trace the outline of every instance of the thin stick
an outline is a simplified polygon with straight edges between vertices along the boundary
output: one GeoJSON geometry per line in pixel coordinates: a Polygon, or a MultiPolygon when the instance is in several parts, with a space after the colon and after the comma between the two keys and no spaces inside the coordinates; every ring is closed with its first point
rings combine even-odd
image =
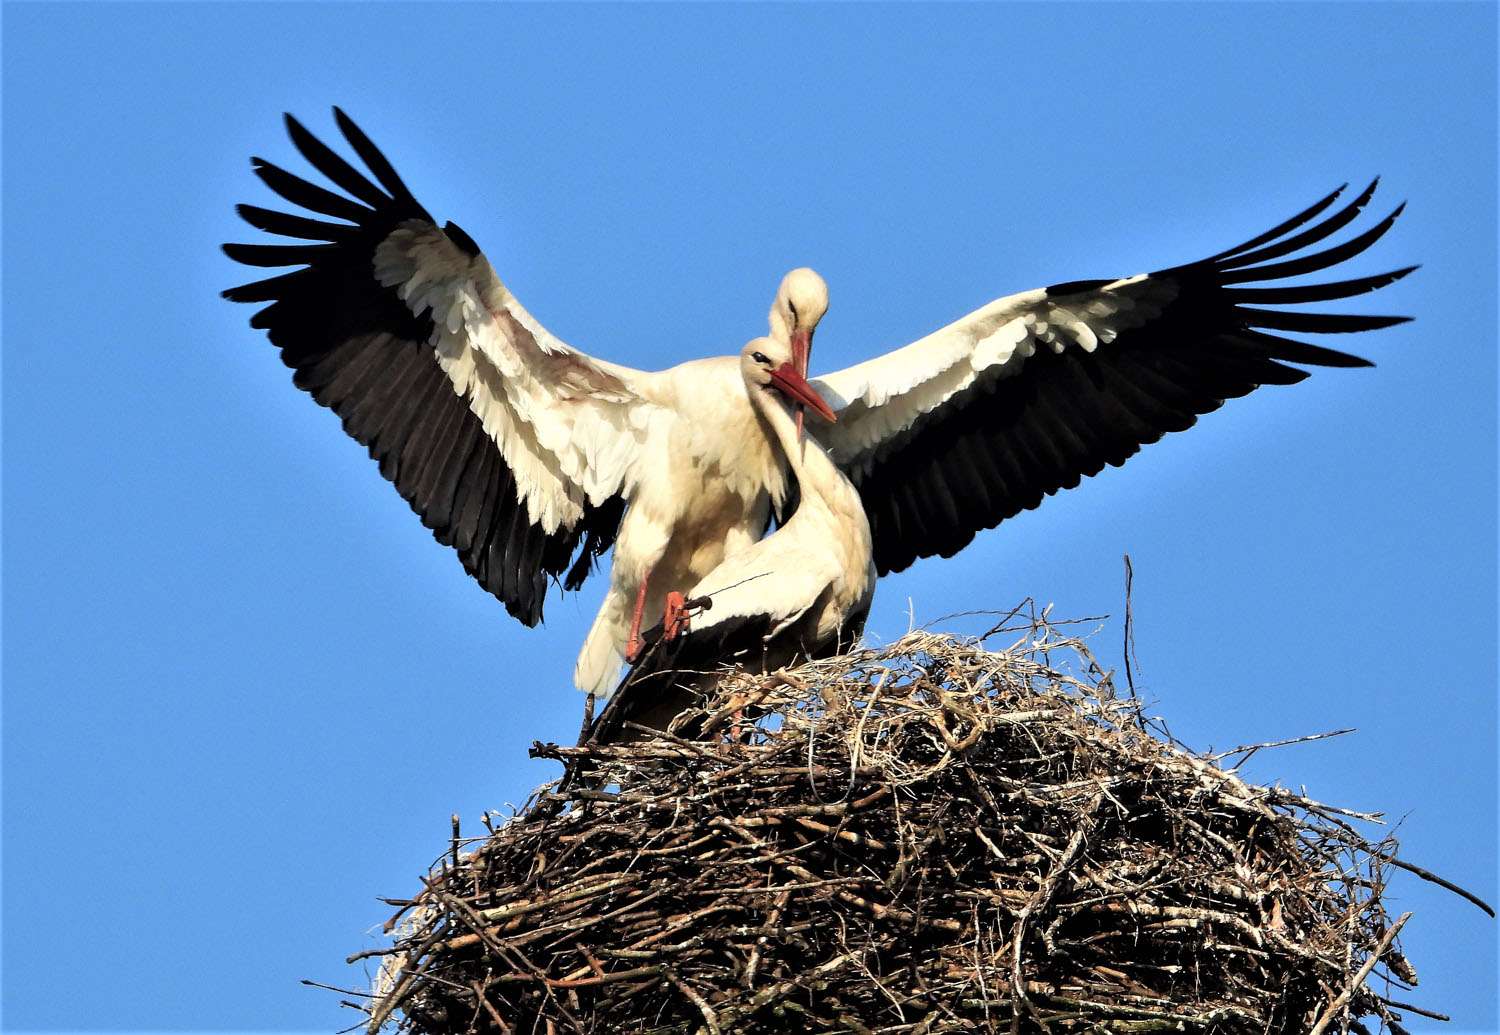
{"type": "Polygon", "coordinates": [[[1133,586],[1133,567],[1128,553],[1123,556],[1125,575],[1125,595],[1124,642],[1123,646],[1127,686],[1132,700],[1137,699],[1133,676],[1134,668],[1138,667],[1134,635],[1133,604],[1132,590],[1133,586]]]}
{"type": "Polygon", "coordinates": [[[1381,956],[1394,940],[1396,936],[1407,921],[1413,914],[1409,911],[1401,915],[1386,932],[1360,969],[1323,1013],[1308,1035],[1321,1035],[1336,1014],[1346,1006],[1377,964],[1381,956]]]}
{"type": "Polygon", "coordinates": [[[1382,997],[1381,1001],[1390,1007],[1415,1013],[1428,1018],[1446,1022],[1450,1022],[1452,1018],[1450,1016],[1413,1005],[1382,997]]]}
{"type": "Polygon", "coordinates": [[[1473,903],[1492,917],[1496,916],[1495,910],[1488,903],[1462,888],[1422,868],[1403,861],[1392,855],[1380,855],[1379,858],[1399,868],[1415,874],[1423,879],[1446,889],[1473,903]]]}
{"type": "Polygon", "coordinates": [[[452,837],[450,849],[450,858],[453,871],[457,872],[459,868],[459,847],[461,839],[460,828],[460,818],[457,813],[452,813],[450,817],[451,821],[452,837]]]}
{"type": "Polygon", "coordinates": [[[722,1035],[716,1012],[703,997],[688,984],[671,968],[665,968],[665,973],[669,981],[681,991],[698,1009],[703,1017],[711,1035],[722,1035]]]}
{"type": "Polygon", "coordinates": [[[1219,762],[1231,756],[1244,752],[1246,756],[1228,768],[1235,769],[1242,765],[1259,750],[1325,739],[1356,732],[1353,727],[1324,733],[1254,745],[1242,746],[1209,756],[1219,762]]]}

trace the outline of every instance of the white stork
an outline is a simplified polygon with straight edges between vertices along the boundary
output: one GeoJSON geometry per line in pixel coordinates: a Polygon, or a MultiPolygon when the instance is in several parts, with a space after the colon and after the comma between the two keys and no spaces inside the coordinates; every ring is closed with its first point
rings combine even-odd
{"type": "Polygon", "coordinates": [[[763,671],[829,655],[854,644],[861,632],[877,581],[870,530],[861,498],[847,477],[812,437],[803,436],[785,401],[804,405],[826,424],[837,417],[796,371],[794,354],[775,339],[763,338],[751,341],[742,354],[742,370],[753,401],[786,456],[801,493],[795,513],[768,536],[728,557],[683,594],[670,592],[662,626],[647,637],[655,642],[638,659],[588,734],[589,739],[604,742],[621,739],[621,725],[627,721],[662,729],[698,695],[711,689],[726,664],[763,671]],[[689,623],[684,616],[685,604],[707,601],[706,609],[689,623]]]}
{"type": "MultiPolygon", "coordinates": [[[[454,546],[468,571],[527,625],[540,620],[548,576],[577,589],[597,556],[615,546],[611,586],[574,674],[581,688],[597,692],[611,685],[635,614],[661,614],[667,591],[695,585],[720,562],[757,541],[794,486],[764,418],[753,408],[735,356],[700,360],[652,374],[591,358],[550,336],[510,294],[473,241],[453,223],[437,226],[366,136],[337,108],[337,123],[374,182],[287,117],[294,144],[346,197],[255,159],[259,177],[288,201],[341,223],[240,205],[241,216],[262,230],[302,241],[288,245],[226,245],[229,256],[251,265],[304,267],[224,292],[230,300],[271,303],[253,317],[295,370],[294,382],[336,411],[441,542],[454,546]]],[[[1415,267],[1323,284],[1275,283],[1328,269],[1362,252],[1386,232],[1402,209],[1339,245],[1312,249],[1355,219],[1374,193],[1374,183],[1348,205],[1319,220],[1343,188],[1265,234],[1204,260],[1126,279],[1071,282],[1003,298],[908,346],[813,381],[838,417],[834,424],[814,415],[813,431],[862,496],[879,573],[900,570],[919,557],[952,554],[985,529],[1096,472],[1261,384],[1293,384],[1308,372],[1288,365],[1365,366],[1367,361],[1281,333],[1326,334],[1387,327],[1407,318],[1261,308],[1348,298],[1385,286],[1415,267]]],[[[793,271],[783,283],[771,313],[772,333],[805,372],[807,342],[827,306],[826,288],[812,271],[793,271]]]]}
{"type": "MultiPolygon", "coordinates": [[[[257,157],[254,170],[268,186],[294,205],[344,221],[338,223],[241,204],[239,214],[262,231],[317,243],[224,245],[229,257],[252,266],[303,268],[224,291],[231,301],[270,303],[251,319],[280,349],[297,385],[335,411],[441,543],[455,547],[467,571],[527,626],[540,622],[548,576],[576,590],[602,552],[614,545],[611,586],[579,656],[575,678],[581,688],[596,692],[613,686],[622,654],[631,653],[642,613],[660,614],[668,589],[695,583],[726,555],[758,540],[789,493],[784,463],[749,400],[737,356],[716,356],[651,374],[591,358],[552,337],[512,296],[473,241],[453,222],[439,228],[362,131],[336,108],[337,124],[378,185],[286,116],[288,132],[301,154],[348,197],[320,188],[257,157]]],[[[804,375],[813,332],[827,307],[827,286],[812,270],[798,269],[784,277],[770,311],[770,328],[804,375]]]]}

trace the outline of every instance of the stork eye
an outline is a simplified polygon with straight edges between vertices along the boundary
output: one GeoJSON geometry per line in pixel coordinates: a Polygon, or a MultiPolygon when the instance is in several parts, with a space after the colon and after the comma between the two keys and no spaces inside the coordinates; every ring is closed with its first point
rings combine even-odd
{"type": "Polygon", "coordinates": [[[770,361],[763,353],[757,351],[751,354],[751,359],[758,363],[769,365],[770,361]]]}
{"type": "Polygon", "coordinates": [[[798,316],[795,304],[791,299],[787,299],[787,304],[791,315],[794,321],[796,320],[798,316]]]}

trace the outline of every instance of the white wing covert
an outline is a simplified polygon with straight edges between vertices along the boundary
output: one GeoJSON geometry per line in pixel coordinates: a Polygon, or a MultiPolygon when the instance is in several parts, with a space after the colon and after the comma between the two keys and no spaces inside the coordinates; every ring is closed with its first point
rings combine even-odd
{"type": "Polygon", "coordinates": [[[1309,372],[1286,365],[1369,366],[1359,357],[1286,337],[1277,332],[1338,333],[1387,327],[1409,318],[1259,309],[1246,303],[1292,304],[1348,298],[1389,285],[1416,267],[1332,283],[1238,287],[1245,283],[1292,278],[1330,268],[1365,250],[1389,229],[1402,207],[1359,236],[1331,248],[1276,262],[1335,233],[1358,215],[1374,193],[1375,182],[1344,208],[1297,233],[1332,204],[1344,187],[1269,232],[1203,261],[1122,279],[1071,282],[1002,298],[909,346],[812,381],[839,416],[833,425],[807,419],[861,494],[871,526],[879,573],[902,570],[919,557],[955,554],[977,534],[1110,465],[1121,465],[1143,445],[1190,426],[1203,414],[1264,384],[1292,384],[1309,372]]]}
{"type": "Polygon", "coordinates": [[[382,154],[341,110],[333,109],[340,131],[375,179],[371,180],[287,115],[291,140],[309,163],[349,196],[324,189],[258,158],[253,166],[265,184],[291,204],[344,223],[241,204],[237,210],[253,227],[301,242],[294,244],[227,244],[229,257],[255,267],[302,267],[223,292],[232,301],[270,303],[252,318],[252,326],[264,329],[294,372],[294,383],[340,415],[346,432],[362,444],[440,542],[454,547],[468,572],[528,626],[540,621],[549,577],[575,590],[614,540],[652,404],[635,392],[636,371],[592,359],[552,337],[510,294],[473,240],[452,222],[440,227],[411,194],[382,154]]]}

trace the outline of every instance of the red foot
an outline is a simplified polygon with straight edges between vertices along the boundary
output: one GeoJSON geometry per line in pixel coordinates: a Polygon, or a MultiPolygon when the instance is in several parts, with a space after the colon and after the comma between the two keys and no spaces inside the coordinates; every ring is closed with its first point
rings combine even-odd
{"type": "Polygon", "coordinates": [[[674,590],[667,593],[663,620],[664,628],[664,639],[668,641],[673,639],[681,632],[687,631],[689,625],[688,604],[683,594],[674,590]]]}

